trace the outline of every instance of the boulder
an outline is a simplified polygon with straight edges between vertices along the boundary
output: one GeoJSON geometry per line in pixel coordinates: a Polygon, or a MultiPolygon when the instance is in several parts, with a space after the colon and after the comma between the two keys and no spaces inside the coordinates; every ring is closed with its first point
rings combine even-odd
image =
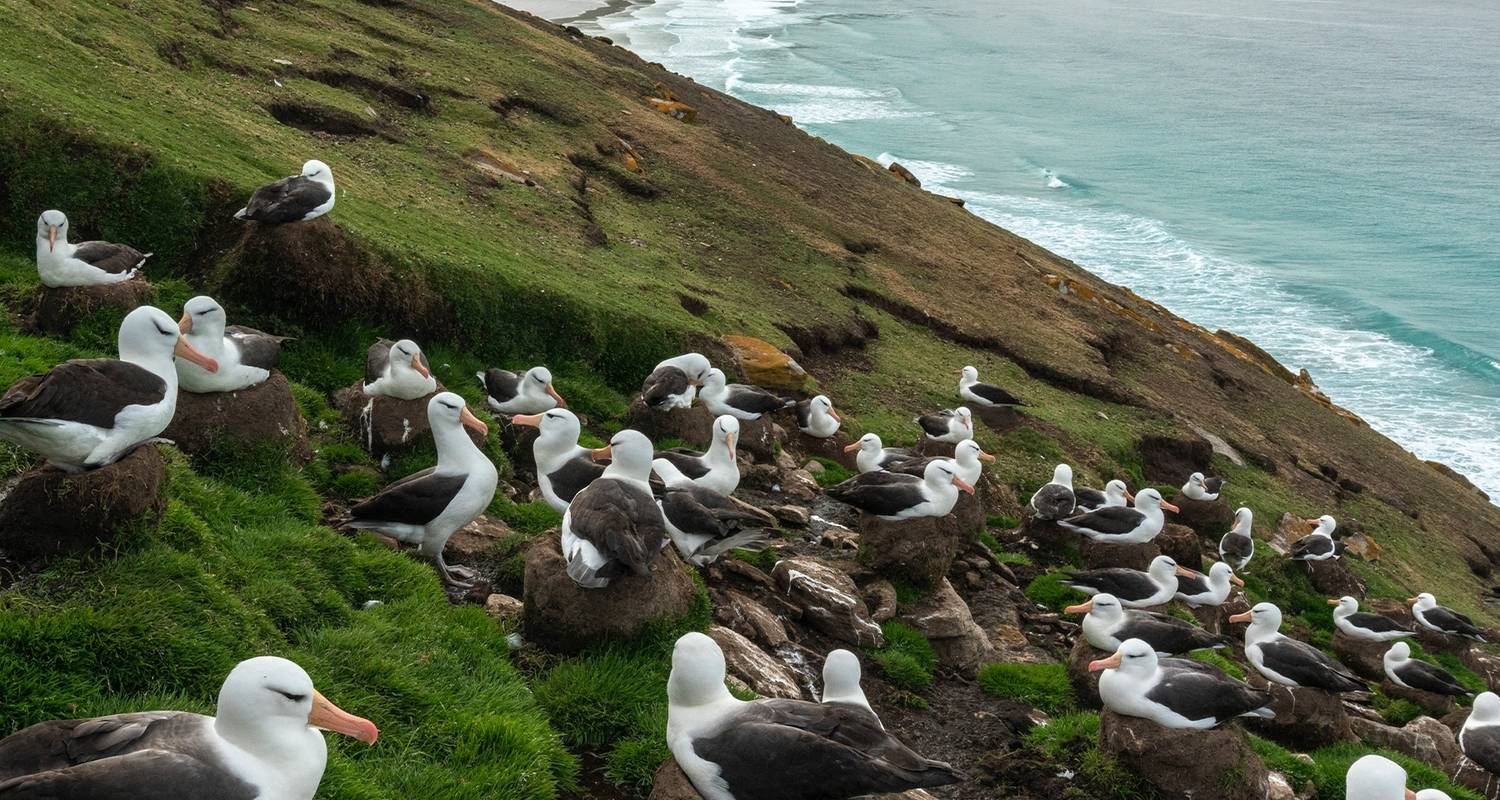
{"type": "Polygon", "coordinates": [[[1453,732],[1433,717],[1421,716],[1401,727],[1397,727],[1358,717],[1350,717],[1351,730],[1367,745],[1394,750],[1423,762],[1451,775],[1459,764],[1461,752],[1453,732]]]}
{"type": "Polygon", "coordinates": [[[769,647],[777,647],[789,641],[783,620],[760,603],[737,591],[729,590],[715,597],[715,619],[741,635],[769,647]]]}
{"type": "MultiPolygon", "coordinates": [[[[430,441],[430,425],[428,420],[427,407],[432,395],[410,400],[404,400],[388,397],[371,397],[364,394],[361,382],[334,393],[332,404],[341,414],[360,442],[377,458],[412,448],[425,441],[430,441]]],[[[477,433],[466,428],[466,432],[482,447],[483,442],[477,433]]],[[[444,391],[441,383],[436,391],[444,391]]]]}
{"type": "Polygon", "coordinates": [[[843,448],[852,441],[841,431],[830,437],[822,438],[809,436],[798,429],[792,439],[792,446],[798,451],[806,455],[828,459],[852,471],[856,469],[856,453],[844,453],[843,448]]]}
{"type": "Polygon", "coordinates": [[[985,633],[991,645],[996,651],[995,660],[1016,663],[1045,663],[1057,661],[1055,656],[1034,644],[1026,634],[1021,616],[1019,603],[1031,604],[1019,590],[998,585],[992,585],[981,590],[969,593],[969,606],[975,621],[985,633]]]}
{"type": "Polygon", "coordinates": [[[1381,691],[1391,697],[1407,700],[1423,709],[1426,713],[1436,716],[1443,716],[1453,712],[1455,705],[1453,697],[1400,686],[1389,680],[1382,680],[1380,684],[1381,691]]]}
{"type": "Polygon", "coordinates": [[[1248,611],[1251,606],[1242,589],[1232,588],[1229,596],[1224,603],[1218,606],[1204,606],[1189,609],[1202,628],[1214,633],[1225,633],[1229,627],[1229,617],[1248,611]]]}
{"type": "Polygon", "coordinates": [[[721,339],[729,349],[747,383],[775,391],[800,392],[805,388],[809,375],[794,359],[771,344],[760,339],[746,336],[726,335],[721,339]]]}
{"type": "Polygon", "coordinates": [[[779,592],[801,611],[805,623],[838,640],[859,647],[879,647],[884,645],[884,635],[873,620],[852,579],[837,567],[811,557],[795,557],[779,561],[773,569],[772,576],[779,592]]]}
{"type": "Polygon", "coordinates": [[[522,625],[525,638],[555,652],[572,653],[612,640],[628,639],[659,620],[683,618],[696,608],[696,586],[674,548],[667,548],[654,560],[649,576],[627,575],[613,580],[606,588],[584,589],[567,576],[557,533],[551,532],[537,538],[526,552],[522,625]]]}
{"type": "MultiPolygon", "coordinates": [[[[540,433],[539,428],[514,424],[501,416],[497,421],[502,447],[508,456],[515,472],[522,475],[534,476],[536,471],[534,444],[540,433]]],[[[586,425],[586,420],[580,418],[580,422],[586,425]]]]}
{"type": "Polygon", "coordinates": [[[653,785],[647,800],[704,800],[697,791],[673,758],[669,758],[655,773],[653,785]]]}
{"type": "Polygon", "coordinates": [[[278,447],[303,464],[312,458],[305,424],[287,379],[281,372],[273,371],[264,383],[239,391],[206,393],[179,392],[175,414],[171,423],[161,435],[186,453],[205,453],[217,443],[245,446],[268,444],[278,447]]]}
{"type": "Polygon", "coordinates": [[[1035,542],[1039,547],[1053,554],[1065,554],[1080,548],[1083,542],[1088,541],[1085,537],[1063,528],[1054,521],[1039,519],[1028,505],[1023,512],[1021,527],[1021,534],[1035,542]]]}
{"type": "Polygon", "coordinates": [[[1102,704],[1098,689],[1098,680],[1100,673],[1088,671],[1087,666],[1091,661],[1107,657],[1109,654],[1092,647],[1083,636],[1079,635],[1075,640],[1067,662],[1067,672],[1077,702],[1080,708],[1095,709],[1101,708],[1102,704]]]}
{"type": "Polygon", "coordinates": [[[1478,793],[1487,800],[1500,800],[1500,775],[1490,772],[1467,758],[1462,758],[1452,777],[1455,783],[1471,789],[1478,793]]]}
{"type": "Polygon", "coordinates": [[[1208,730],[1168,729],[1146,719],[1123,716],[1107,710],[1101,715],[1100,747],[1157,787],[1163,800],[1191,800],[1211,797],[1223,800],[1264,800],[1268,793],[1268,773],[1263,763],[1250,747],[1246,735],[1235,726],[1227,725],[1208,730]]]}
{"type": "Polygon", "coordinates": [[[161,492],[165,477],[165,460],[153,444],[138,447],[114,463],[75,474],[48,467],[29,471],[6,482],[0,489],[0,551],[14,561],[27,561],[63,553],[79,552],[115,538],[132,521],[143,518],[158,520],[166,504],[161,492]]]}
{"type": "Polygon", "coordinates": [[[863,562],[882,575],[911,582],[921,586],[933,586],[946,575],[957,553],[976,538],[982,527],[964,527],[955,515],[939,517],[922,517],[899,520],[886,520],[861,512],[859,519],[861,557],[863,562]]]}
{"type": "Polygon", "coordinates": [[[1476,648],[1466,648],[1459,653],[1459,658],[1464,665],[1483,679],[1488,686],[1495,687],[1500,687],[1500,656],[1482,651],[1476,648]]]}
{"type": "MultiPolygon", "coordinates": [[[[1269,687],[1273,700],[1271,707],[1275,715],[1274,719],[1246,718],[1244,724],[1270,738],[1298,749],[1309,750],[1335,743],[1354,740],[1348,716],[1345,712],[1340,695],[1313,688],[1290,688],[1275,683],[1269,687]]],[[[1266,689],[1267,683],[1263,677],[1257,673],[1248,675],[1246,682],[1258,689],[1266,689]]]]}
{"type": "Polygon", "coordinates": [[[1305,561],[1301,562],[1311,584],[1318,592],[1330,597],[1338,597],[1346,595],[1361,597],[1366,593],[1365,583],[1348,569],[1343,558],[1334,558],[1321,561],[1305,561]]]}
{"type": "MultiPolygon", "coordinates": [[[[705,406],[698,404],[686,409],[676,408],[669,411],[661,411],[646,405],[638,395],[632,403],[628,413],[628,427],[638,430],[656,442],[668,439],[676,439],[693,449],[704,450],[709,446],[715,417],[705,406]]],[[[770,462],[774,458],[777,440],[771,415],[763,415],[760,419],[752,421],[740,420],[740,435],[737,441],[738,449],[753,456],[757,461],[770,462]]]]}
{"type": "Polygon", "coordinates": [[[1339,660],[1362,678],[1376,682],[1385,680],[1383,657],[1392,643],[1388,642],[1373,642],[1356,639],[1336,630],[1333,635],[1331,645],[1334,652],[1339,660]]]}
{"type": "Polygon", "coordinates": [[[1203,570],[1203,550],[1201,540],[1192,528],[1182,524],[1167,523],[1153,541],[1162,554],[1170,556],[1180,565],[1190,569],[1203,570]]]}
{"type": "Polygon", "coordinates": [[[874,580],[865,585],[863,590],[866,603],[871,610],[872,619],[879,624],[896,617],[899,603],[898,596],[893,584],[888,580],[882,578],[874,580]]]}
{"type": "Polygon", "coordinates": [[[955,453],[955,444],[933,439],[924,433],[919,439],[914,448],[919,455],[926,457],[937,457],[952,458],[955,453]]]}
{"type": "Polygon", "coordinates": [[[766,653],[745,637],[726,627],[716,625],[710,627],[708,634],[720,647],[724,654],[729,674],[738,678],[759,695],[765,697],[804,699],[795,674],[787,665],[766,653]]]}
{"type": "Polygon", "coordinates": [[[1145,571],[1154,559],[1162,554],[1158,544],[1154,541],[1137,544],[1120,544],[1096,541],[1082,536],[1083,541],[1082,550],[1086,569],[1094,569],[1118,567],[1145,571]]]}
{"type": "Polygon", "coordinates": [[[1147,482],[1176,485],[1185,481],[1194,472],[1208,473],[1214,449],[1209,441],[1200,437],[1175,437],[1160,435],[1150,435],[1142,438],[1137,444],[1137,449],[1141,456],[1143,476],[1147,482]]]}
{"type": "Polygon", "coordinates": [[[62,336],[69,334],[77,324],[102,310],[113,312],[120,318],[137,307],[152,302],[156,291],[144,278],[139,277],[119,283],[93,286],[54,288],[39,286],[33,301],[33,312],[26,325],[26,331],[62,336]]]}
{"type": "Polygon", "coordinates": [[[971,677],[976,674],[979,666],[994,660],[995,652],[983,629],[976,624],[968,606],[958,594],[946,578],[942,578],[934,591],[912,603],[901,605],[897,618],[918,630],[928,639],[940,663],[971,677]]]}
{"type": "Polygon", "coordinates": [[[1171,515],[1172,521],[1189,528],[1200,536],[1212,539],[1216,546],[1219,538],[1233,527],[1234,514],[1228,503],[1221,497],[1213,501],[1195,500],[1179,494],[1170,499],[1171,503],[1179,508],[1179,512],[1171,515]]]}

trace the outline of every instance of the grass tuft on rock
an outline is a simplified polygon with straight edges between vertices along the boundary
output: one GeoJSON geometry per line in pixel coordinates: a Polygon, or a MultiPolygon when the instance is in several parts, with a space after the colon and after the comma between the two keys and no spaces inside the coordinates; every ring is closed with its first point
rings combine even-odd
{"type": "Polygon", "coordinates": [[[1029,583],[1025,590],[1026,596],[1034,602],[1055,612],[1061,612],[1066,606],[1079,602],[1085,598],[1084,594],[1062,583],[1067,576],[1064,572],[1051,571],[1038,576],[1029,583]]]}
{"type": "Polygon", "coordinates": [[[993,696],[1013,699],[1038,707],[1050,714],[1058,714],[1071,710],[1074,706],[1074,693],[1064,665],[1055,663],[992,663],[981,668],[978,675],[980,689],[993,696]]]}
{"type": "Polygon", "coordinates": [[[937,664],[937,657],[926,637],[919,631],[895,619],[882,623],[881,628],[886,640],[884,646],[875,650],[872,655],[884,672],[888,681],[900,689],[912,692],[923,691],[931,685],[937,664]]]}

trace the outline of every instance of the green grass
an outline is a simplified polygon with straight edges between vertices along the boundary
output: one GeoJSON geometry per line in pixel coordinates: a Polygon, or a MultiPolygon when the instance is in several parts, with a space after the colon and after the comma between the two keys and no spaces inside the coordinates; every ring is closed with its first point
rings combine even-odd
{"type": "Polygon", "coordinates": [[[823,470],[814,476],[820,486],[825,487],[836,485],[852,477],[855,473],[833,459],[822,457],[815,457],[811,460],[823,466],[823,470]]]}
{"type": "Polygon", "coordinates": [[[1377,687],[1372,694],[1371,705],[1381,716],[1387,724],[1399,727],[1424,714],[1424,710],[1416,704],[1407,700],[1390,696],[1377,687]]]}
{"type": "Polygon", "coordinates": [[[1245,668],[1240,664],[1224,655],[1223,651],[1207,649],[1192,652],[1186,657],[1218,667],[1231,677],[1237,680],[1243,680],[1245,676],[1245,668]]]}
{"type": "Polygon", "coordinates": [[[1074,693],[1064,665],[1055,663],[995,663],[986,665],[979,670],[978,681],[981,689],[994,697],[1011,698],[1038,707],[1050,714],[1058,714],[1071,710],[1074,705],[1074,693]]]}
{"type": "Polygon", "coordinates": [[[542,499],[523,503],[515,503],[498,496],[492,504],[491,512],[498,516],[512,528],[524,534],[539,534],[556,528],[561,525],[562,516],[542,499]]]}
{"type": "Polygon", "coordinates": [[[891,684],[906,691],[917,692],[924,690],[931,685],[937,664],[937,658],[929,642],[919,631],[899,621],[891,620],[882,624],[881,628],[886,640],[884,646],[874,651],[872,655],[891,684]]]}
{"type": "Polygon", "coordinates": [[[1055,612],[1061,612],[1066,606],[1080,602],[1087,597],[1082,593],[1060,582],[1067,577],[1064,572],[1052,571],[1043,574],[1034,579],[1025,589],[1026,596],[1034,602],[1055,612]]]}
{"type": "Polygon", "coordinates": [[[1144,800],[1155,796],[1154,789],[1141,778],[1121,765],[1116,759],[1101,750],[1098,743],[1100,723],[1099,712],[1084,711],[1062,714],[1053,718],[1045,724],[1033,727],[1024,735],[1024,743],[1030,749],[1057,763],[1059,769],[1068,768],[1075,772],[1074,781],[1065,797],[1104,798],[1108,800],[1144,800]]]}
{"type": "Polygon", "coordinates": [[[1038,725],[1030,729],[1023,738],[1026,745],[1043,753],[1052,758],[1059,758],[1074,748],[1085,747],[1097,741],[1100,727],[1100,714],[1095,711],[1080,711],[1055,716],[1044,725],[1038,725]]]}

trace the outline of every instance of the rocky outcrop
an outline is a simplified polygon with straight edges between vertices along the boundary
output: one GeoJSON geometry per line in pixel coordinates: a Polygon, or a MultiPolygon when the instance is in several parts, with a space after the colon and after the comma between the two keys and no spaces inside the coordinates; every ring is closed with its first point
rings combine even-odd
{"type": "Polygon", "coordinates": [[[141,445],[113,464],[78,473],[68,473],[49,467],[33,470],[8,481],[0,491],[0,551],[13,560],[23,562],[63,553],[80,552],[117,537],[134,519],[159,519],[166,503],[161,491],[166,478],[164,458],[154,445],[141,445]]]}
{"type": "Polygon", "coordinates": [[[1219,538],[1233,527],[1234,519],[1234,512],[1223,498],[1209,501],[1191,499],[1179,493],[1170,499],[1171,503],[1179,508],[1179,512],[1172,514],[1172,521],[1191,529],[1200,536],[1211,538],[1216,544],[1219,538]]]}
{"type": "MultiPolygon", "coordinates": [[[[1030,607],[1030,601],[1016,589],[1005,586],[1002,582],[977,591],[968,592],[969,605],[975,621],[984,632],[995,652],[995,660],[1004,662],[1045,663],[1056,660],[1052,654],[1033,643],[1024,630],[1020,603],[1030,607]]],[[[1028,623],[1026,627],[1036,627],[1028,623]]]]}
{"type": "Polygon", "coordinates": [[[1330,597],[1338,597],[1346,595],[1360,597],[1366,593],[1366,586],[1363,580],[1348,569],[1343,558],[1335,558],[1319,561],[1305,561],[1301,563],[1311,585],[1319,592],[1330,597]]]}
{"type": "MultiPolygon", "coordinates": [[[[1271,683],[1273,719],[1246,719],[1247,726],[1276,741],[1302,749],[1313,749],[1337,742],[1353,741],[1354,737],[1340,695],[1317,689],[1305,688],[1291,688],[1271,683]]],[[[1259,689],[1266,689],[1267,682],[1256,673],[1247,677],[1247,683],[1259,689]]]]}
{"type": "Polygon", "coordinates": [[[1455,701],[1453,697],[1401,686],[1389,680],[1383,680],[1380,684],[1381,691],[1392,697],[1405,700],[1414,704],[1423,709],[1428,714],[1441,717],[1453,712],[1455,708],[1455,701]]]}
{"type": "Polygon", "coordinates": [[[298,461],[305,462],[312,457],[305,425],[287,379],[282,373],[273,371],[264,383],[239,391],[206,393],[179,392],[174,419],[161,435],[186,453],[204,453],[219,443],[240,446],[271,445],[286,452],[298,461]]]}
{"type": "Polygon", "coordinates": [[[1438,720],[1428,716],[1420,716],[1400,728],[1358,717],[1350,717],[1351,730],[1367,745],[1394,750],[1428,764],[1450,775],[1457,769],[1462,754],[1453,732],[1438,720]]]}
{"type": "Polygon", "coordinates": [[[897,618],[918,630],[928,639],[941,664],[969,676],[974,675],[980,665],[994,660],[995,651],[982,628],[976,624],[969,607],[957,593],[947,579],[943,578],[931,593],[912,603],[901,605],[897,618]]]}
{"type": "Polygon", "coordinates": [[[771,573],[779,593],[799,609],[804,623],[840,641],[859,647],[878,647],[884,644],[884,635],[873,620],[852,579],[837,567],[811,557],[795,557],[778,562],[771,573]]]}
{"type": "Polygon", "coordinates": [[[1243,732],[1231,724],[1208,730],[1167,729],[1148,720],[1120,715],[1106,710],[1101,716],[1100,749],[1114,756],[1154,785],[1164,800],[1200,800],[1211,797],[1221,800],[1264,800],[1268,793],[1268,773],[1261,759],[1251,749],[1243,732]]]}
{"type": "Polygon", "coordinates": [[[1179,565],[1190,569],[1199,570],[1203,569],[1203,548],[1199,537],[1192,528],[1181,524],[1167,523],[1153,541],[1162,554],[1173,558],[1179,565]]]}
{"type": "Polygon", "coordinates": [[[738,591],[730,590],[713,595],[715,619],[721,624],[741,635],[769,648],[775,648],[787,642],[789,638],[785,625],[780,617],[755,600],[738,591]]]}
{"type": "Polygon", "coordinates": [[[739,679],[760,696],[799,699],[804,699],[795,674],[788,666],[768,654],[742,635],[726,627],[716,625],[709,628],[708,635],[722,648],[729,674],[739,679]]]}
{"type": "Polygon", "coordinates": [[[526,552],[522,625],[525,638],[555,652],[572,653],[613,640],[629,639],[657,621],[682,618],[694,610],[697,588],[674,548],[666,548],[654,561],[649,576],[629,575],[614,579],[606,588],[584,589],[567,576],[557,534],[551,531],[537,538],[526,552]]]}
{"type": "Polygon", "coordinates": [[[486,598],[484,606],[486,613],[493,618],[509,625],[519,626],[524,610],[524,605],[522,601],[506,594],[492,593],[486,598]]]}
{"type": "Polygon", "coordinates": [[[26,325],[27,332],[36,332],[65,337],[81,322],[104,310],[116,313],[121,317],[138,306],[148,304],[155,298],[155,290],[143,277],[118,283],[92,286],[53,288],[39,286],[32,302],[33,312],[26,325]]]}
{"type": "Polygon", "coordinates": [[[722,337],[722,342],[728,347],[747,383],[775,391],[802,392],[806,385],[809,375],[795,359],[763,340],[747,336],[727,335],[722,337]]]}
{"type": "Polygon", "coordinates": [[[1364,679],[1377,682],[1385,679],[1383,656],[1390,646],[1390,642],[1373,642],[1356,639],[1336,630],[1332,637],[1331,646],[1338,660],[1364,679]]]}
{"type": "MultiPolygon", "coordinates": [[[[638,395],[633,401],[628,413],[628,426],[643,433],[655,442],[671,439],[675,439],[694,449],[703,450],[709,446],[713,428],[714,416],[704,405],[698,404],[686,409],[679,408],[663,411],[650,407],[638,395]]],[[[737,448],[752,455],[758,461],[769,462],[773,459],[778,439],[771,415],[764,415],[759,419],[752,421],[741,420],[737,448]]]]}
{"type": "Polygon", "coordinates": [[[959,550],[974,539],[978,532],[977,528],[963,526],[955,515],[888,520],[861,513],[859,521],[861,558],[864,562],[880,574],[908,581],[921,586],[933,586],[946,575],[959,550]]]}

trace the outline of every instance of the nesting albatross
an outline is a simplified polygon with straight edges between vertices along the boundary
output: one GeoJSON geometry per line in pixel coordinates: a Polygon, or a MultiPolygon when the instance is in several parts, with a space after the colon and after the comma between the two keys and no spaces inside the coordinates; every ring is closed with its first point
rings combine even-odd
{"type": "Polygon", "coordinates": [[[1060,520],[1072,514],[1076,507],[1076,498],[1072,485],[1072,468],[1067,464],[1057,464],[1051,480],[1039,488],[1030,499],[1029,506],[1035,511],[1037,518],[1047,520],[1060,520]]]}
{"type": "Polygon", "coordinates": [[[281,179],[258,188],[252,195],[245,207],[236,212],[235,218],[271,224],[280,224],[310,220],[321,216],[333,209],[337,197],[331,169],[323,161],[310,160],[304,163],[301,174],[281,179]]]}
{"type": "Polygon", "coordinates": [[[1463,697],[1475,694],[1462,684],[1449,672],[1435,665],[1411,657],[1410,645],[1399,640],[1393,644],[1383,656],[1383,668],[1386,675],[1391,681],[1400,686],[1433,694],[1456,697],[1463,697]]]}
{"type": "Polygon", "coordinates": [[[558,408],[539,414],[514,416],[511,421],[515,424],[539,428],[539,434],[533,444],[533,452],[539,489],[545,501],[559,513],[565,513],[572,499],[585,487],[603,474],[605,467],[594,460],[591,449],[579,445],[581,425],[577,417],[570,410],[558,408]]]}
{"type": "Polygon", "coordinates": [[[1345,596],[1338,599],[1329,599],[1328,604],[1335,606],[1332,615],[1336,629],[1351,637],[1362,641],[1384,642],[1414,635],[1413,631],[1387,617],[1375,613],[1360,612],[1358,602],[1353,596],[1345,596]]]}
{"type": "Polygon", "coordinates": [[[1461,727],[1457,738],[1465,756],[1489,772],[1500,775],[1500,697],[1493,692],[1487,691],[1480,694],[1474,699],[1471,712],[1461,727]]]}
{"type": "MultiPolygon", "coordinates": [[[[700,453],[685,449],[675,449],[658,452],[653,463],[653,469],[656,461],[665,461],[688,481],[726,495],[732,494],[737,488],[741,477],[736,456],[736,445],[740,431],[739,421],[733,415],[723,414],[713,422],[710,445],[706,452],[700,453]]],[[[668,473],[663,469],[655,469],[665,482],[671,485],[668,473]]]]}
{"type": "Polygon", "coordinates": [[[152,254],[142,252],[130,246],[103,241],[89,241],[73,244],[68,241],[68,219],[61,211],[47,210],[37,220],[36,259],[39,278],[46,287],[56,288],[110,284],[128,281],[136,276],[139,269],[152,254]]]}
{"type": "Polygon", "coordinates": [[[119,359],[91,359],[66,361],[46,373],[20,379],[0,397],[0,438],[42,455],[52,465],[72,473],[109,464],[164,431],[175,414],[179,381],[173,355],[193,362],[212,372],[218,364],[191,347],[169,315],[156,307],[142,306],[130,312],[121,323],[118,336],[119,359]]]}
{"type": "Polygon", "coordinates": [[[975,488],[957,475],[957,467],[952,459],[936,459],[926,466],[922,477],[884,471],[862,473],[828,489],[828,497],[884,519],[893,520],[921,517],[946,516],[957,502],[959,489],[972,494],[975,488]]]}
{"type": "Polygon", "coordinates": [[[669,463],[659,464],[654,462],[653,466],[666,484],[659,497],[658,503],[664,519],[668,536],[684,559],[694,565],[702,566],[715,562],[721,555],[735,549],[758,551],[764,549],[769,538],[768,528],[776,526],[775,517],[769,513],[727,495],[685,479],[669,463]],[[735,526],[742,523],[759,524],[756,528],[735,531],[735,526]]]}
{"type": "Polygon", "coordinates": [[[1217,500],[1225,480],[1218,477],[1206,477],[1202,472],[1194,472],[1181,488],[1182,495],[1191,500],[1207,502],[1217,500]]]}
{"type": "Polygon", "coordinates": [[[224,309],[210,296],[197,296],[186,302],[178,327],[190,345],[201,353],[217,362],[218,370],[210,372],[192,361],[179,360],[176,366],[181,388],[185,391],[198,393],[238,391],[255,386],[267,380],[279,357],[282,344],[288,338],[269,334],[243,326],[228,326],[224,309]]]}
{"type": "Polygon", "coordinates": [[[962,773],[947,764],[921,757],[886,732],[871,711],[848,703],[816,703],[786,699],[737,700],[725,686],[726,667],[723,653],[713,639],[693,631],[676,641],[668,684],[667,745],[690,782],[705,800],[835,800],[949,785],[964,780],[962,773]]]}
{"type": "Polygon", "coordinates": [[[627,429],[615,434],[606,447],[593,452],[597,459],[610,458],[611,462],[602,475],[577,494],[569,505],[561,523],[561,549],[568,576],[583,588],[604,588],[615,578],[628,574],[647,575],[667,535],[663,515],[653,496],[648,482],[652,467],[651,442],[640,432],[627,429]]]}
{"type": "Polygon", "coordinates": [[[1107,507],[1123,507],[1133,501],[1133,497],[1129,492],[1124,480],[1114,479],[1108,482],[1103,490],[1096,489],[1089,487],[1075,487],[1074,492],[1076,503],[1076,510],[1080,512],[1088,512],[1107,507]]]}
{"type": "Polygon", "coordinates": [[[1022,401],[1006,390],[998,386],[980,382],[977,369],[972,366],[966,366],[960,371],[959,396],[963,399],[978,406],[991,407],[1023,405],[1022,401]]]}
{"type": "Polygon", "coordinates": [[[306,672],[290,660],[262,656],[239,663],[226,678],[219,692],[216,717],[173,711],[131,713],[97,718],[41,722],[0,740],[0,796],[22,800],[50,798],[94,798],[98,800],[133,800],[137,798],[212,798],[216,800],[311,800],[317,791],[327,761],[327,745],[319,729],[336,732],[373,745],[380,734],[374,723],[341,710],[318,693],[306,672]]]}
{"type": "Polygon", "coordinates": [[[1170,729],[1209,729],[1237,716],[1271,717],[1269,692],[1255,690],[1215,669],[1207,669],[1176,659],[1160,660],[1152,645],[1140,639],[1128,639],[1109,657],[1091,662],[1088,671],[1104,671],[1099,679],[1099,693],[1105,707],[1119,714],[1144,718],[1170,729]]]}
{"type": "Polygon", "coordinates": [[[1175,596],[1179,578],[1195,574],[1180,566],[1169,556],[1162,555],[1154,558],[1145,571],[1119,567],[1112,567],[1071,573],[1060,582],[1088,595],[1108,593],[1114,596],[1127,608],[1147,608],[1167,603],[1175,596]]]}
{"type": "Polygon", "coordinates": [[[488,405],[493,412],[506,415],[536,414],[567,405],[553,385],[553,375],[545,366],[536,366],[521,374],[495,367],[476,374],[485,391],[488,405]]]}
{"type": "Polygon", "coordinates": [[[917,453],[909,448],[885,448],[879,435],[872,433],[865,433],[859,440],[844,447],[844,453],[856,452],[855,462],[859,472],[864,473],[882,470],[898,462],[918,458],[917,453]]]}
{"type": "Polygon", "coordinates": [[[437,383],[431,372],[426,356],[414,341],[405,339],[394,342],[381,338],[368,349],[365,379],[363,391],[366,396],[384,396],[404,400],[415,400],[437,391],[437,383]]]}
{"type": "Polygon", "coordinates": [[[1146,488],[1134,496],[1134,507],[1106,507],[1084,514],[1058,520],[1058,524],[1065,529],[1082,534],[1096,541],[1120,544],[1137,544],[1151,541],[1159,534],[1165,523],[1162,509],[1178,511],[1178,507],[1164,501],[1156,489],[1146,488]]]}
{"type": "Polygon", "coordinates": [[[1206,648],[1220,649],[1230,644],[1227,638],[1172,616],[1151,612],[1125,609],[1114,595],[1107,593],[1098,593],[1085,603],[1067,607],[1065,614],[1086,614],[1081,625],[1085,638],[1092,647],[1109,652],[1115,652],[1125,640],[1134,639],[1145,641],[1160,655],[1174,655],[1206,648]]]}
{"type": "Polygon", "coordinates": [[[931,440],[954,444],[974,436],[972,411],[966,407],[957,408],[920,416],[914,420],[931,440]]]}
{"type": "Polygon", "coordinates": [[[1333,534],[1337,527],[1337,521],[1331,515],[1324,515],[1316,519],[1308,519],[1304,521],[1313,527],[1312,532],[1292,543],[1289,559],[1301,561],[1318,561],[1334,559],[1342,555],[1346,545],[1333,539],[1333,534]]]}
{"type": "Polygon", "coordinates": [[[1176,598],[1193,608],[1222,605],[1230,594],[1232,585],[1243,587],[1244,581],[1236,576],[1230,566],[1223,562],[1216,562],[1206,575],[1189,569],[1191,575],[1179,577],[1178,588],[1176,598]]]}
{"type": "Polygon", "coordinates": [[[775,395],[759,387],[745,384],[730,384],[722,370],[713,367],[705,373],[698,395],[706,407],[717,416],[727,414],[744,421],[754,421],[766,414],[795,405],[795,401],[775,395]]]}
{"type": "Polygon", "coordinates": [[[432,560],[445,587],[456,591],[471,587],[474,571],[446,565],[442,551],[451,535],[478,517],[490,504],[499,480],[495,466],[471,439],[465,427],[486,436],[489,428],[472,414],[459,394],[443,391],[428,401],[428,418],[437,449],[438,465],[401,479],[385,487],[378,494],[351,507],[345,528],[374,530],[406,543],[418,544],[418,553],[432,560]]]}
{"type": "Polygon", "coordinates": [[[699,353],[688,353],[661,361],[653,369],[642,386],[642,398],[648,406],[661,410],[690,407],[711,366],[707,358],[699,353]]]}
{"type": "Polygon", "coordinates": [[[1241,507],[1236,510],[1232,528],[1220,538],[1219,551],[1221,561],[1230,564],[1236,571],[1243,571],[1254,555],[1253,524],[1253,511],[1247,507],[1241,507]]]}
{"type": "Polygon", "coordinates": [[[1418,623],[1427,629],[1441,633],[1469,638],[1479,642],[1485,642],[1482,632],[1469,617],[1449,608],[1439,605],[1432,594],[1423,592],[1408,600],[1412,605],[1413,614],[1418,623]]]}
{"type": "Polygon", "coordinates": [[[1273,603],[1261,602],[1248,611],[1228,618],[1231,623],[1250,622],[1245,634],[1245,653],[1248,660],[1267,679],[1285,686],[1317,688],[1332,692],[1362,691],[1367,686],[1343,665],[1310,644],[1290,638],[1279,632],[1283,614],[1273,603]]]}
{"type": "Polygon", "coordinates": [[[821,394],[807,400],[796,403],[796,413],[799,430],[808,436],[825,439],[834,436],[841,427],[842,419],[834,409],[831,399],[821,394]]]}
{"type": "MultiPolygon", "coordinates": [[[[976,487],[982,473],[984,463],[995,461],[995,457],[983,451],[976,441],[969,439],[956,445],[952,461],[956,468],[955,473],[966,483],[976,487]]],[[[939,457],[924,457],[901,461],[887,465],[888,471],[920,476],[924,474],[927,466],[939,457]]]]}

